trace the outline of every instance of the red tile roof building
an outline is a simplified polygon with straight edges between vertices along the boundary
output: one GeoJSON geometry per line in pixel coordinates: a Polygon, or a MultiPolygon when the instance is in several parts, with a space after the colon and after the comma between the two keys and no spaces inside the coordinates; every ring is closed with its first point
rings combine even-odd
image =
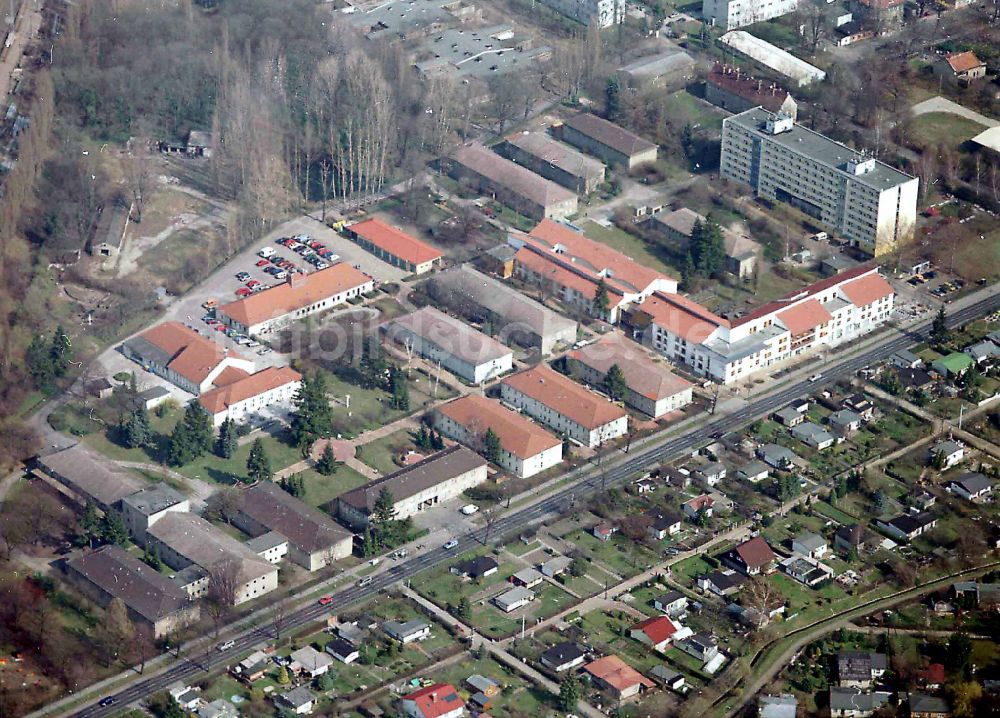
{"type": "Polygon", "coordinates": [[[404,714],[410,718],[457,718],[465,713],[465,703],[451,684],[437,683],[408,694],[402,698],[402,707],[404,714]]]}
{"type": "Polygon", "coordinates": [[[654,683],[627,664],[622,659],[615,655],[609,655],[596,660],[584,666],[584,671],[591,675],[598,686],[608,691],[620,700],[639,694],[643,690],[654,688],[654,683]]]}
{"type": "Polygon", "coordinates": [[[371,253],[389,263],[415,274],[420,274],[431,270],[435,264],[440,262],[442,255],[440,251],[377,218],[373,218],[346,227],[346,233],[371,253]]]}
{"type": "Polygon", "coordinates": [[[507,471],[521,478],[526,478],[559,464],[562,459],[562,441],[524,416],[505,407],[499,402],[471,393],[440,406],[435,410],[435,425],[444,435],[480,451],[484,451],[483,439],[488,430],[493,430],[500,442],[500,455],[497,463],[507,471]]]}
{"type": "Polygon", "coordinates": [[[571,374],[598,388],[602,388],[604,380],[612,366],[617,366],[622,372],[627,388],[624,399],[627,404],[654,418],[658,418],[670,412],[679,410],[692,401],[693,385],[672,372],[667,364],[653,359],[642,346],[618,333],[610,333],[596,342],[570,352],[568,358],[571,374]]]}
{"type": "Polygon", "coordinates": [[[330,310],[374,289],[374,279],[349,264],[341,262],[330,267],[307,274],[292,274],[287,281],[242,299],[221,306],[216,309],[216,315],[225,323],[241,332],[252,335],[266,334],[315,313],[330,310]]]}
{"type": "Polygon", "coordinates": [[[579,307],[593,314],[593,303],[599,283],[603,280],[609,296],[608,321],[615,322],[621,309],[641,301],[656,291],[675,293],[677,288],[677,281],[643,265],[631,258],[562,224],[545,219],[528,233],[509,232],[508,243],[517,249],[515,256],[515,273],[522,280],[558,296],[566,304],[579,307]]]}
{"type": "Polygon", "coordinates": [[[791,293],[783,298],[767,303],[746,314],[729,319],[716,315],[692,301],[675,294],[656,293],[630,311],[629,320],[634,332],[646,343],[676,362],[688,364],[698,373],[724,383],[731,383],[773,364],[790,359],[803,352],[821,346],[836,346],[851,342],[888,322],[893,306],[894,290],[873,265],[861,265],[791,293]]]}
{"type": "Polygon", "coordinates": [[[587,447],[593,448],[625,434],[627,430],[628,415],[623,409],[545,365],[541,364],[504,379],[501,383],[501,397],[504,402],[523,411],[551,428],[560,435],[564,434],[587,447]]]}
{"type": "Polygon", "coordinates": [[[165,378],[185,391],[197,395],[213,387],[229,383],[245,376],[254,370],[253,362],[205,337],[179,322],[169,321],[155,326],[124,342],[121,348],[122,353],[143,366],[147,370],[165,378]]]}
{"type": "Polygon", "coordinates": [[[665,616],[657,616],[645,620],[631,627],[630,632],[631,637],[659,651],[664,651],[679,628],[671,619],[665,616]]]}
{"type": "MultiPolygon", "coordinates": [[[[301,375],[289,367],[269,367],[253,374],[244,374],[231,382],[220,385],[216,382],[218,387],[201,395],[198,401],[213,418],[214,425],[219,426],[228,418],[240,423],[250,415],[259,413],[267,407],[277,404],[289,405],[300,385],[301,375]]],[[[231,371],[227,369],[223,374],[231,371]]]]}

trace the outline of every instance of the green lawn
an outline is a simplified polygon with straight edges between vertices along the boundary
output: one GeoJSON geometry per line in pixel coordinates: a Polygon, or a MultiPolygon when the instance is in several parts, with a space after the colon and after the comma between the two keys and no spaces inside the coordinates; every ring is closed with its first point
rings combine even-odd
{"type": "Polygon", "coordinates": [[[409,450],[417,450],[413,442],[411,433],[408,429],[404,429],[363,445],[359,449],[358,458],[384,475],[392,473],[401,467],[393,459],[409,450]]]}
{"type": "Polygon", "coordinates": [[[487,656],[477,659],[470,654],[457,663],[453,663],[432,673],[430,677],[433,681],[449,683],[457,688],[464,697],[470,696],[473,691],[465,681],[471,674],[479,674],[498,682],[502,688],[500,694],[494,698],[489,714],[501,718],[509,718],[528,715],[540,717],[551,714],[554,706],[554,697],[543,690],[537,688],[511,669],[487,656]]]}
{"type": "Polygon", "coordinates": [[[583,529],[577,529],[563,537],[574,544],[587,555],[605,565],[620,575],[629,576],[636,574],[657,562],[659,558],[654,552],[643,546],[632,541],[619,533],[615,533],[609,541],[601,541],[583,529]]]}
{"type": "Polygon", "coordinates": [[[686,579],[687,582],[693,582],[696,577],[710,572],[716,569],[717,567],[708,562],[701,556],[694,556],[678,563],[673,566],[671,571],[679,578],[686,579]]]}
{"type": "Polygon", "coordinates": [[[721,131],[723,112],[684,90],[680,90],[668,95],[668,101],[663,105],[667,121],[678,128],[686,124],[697,125],[702,128],[721,131]]]}
{"type": "Polygon", "coordinates": [[[954,114],[941,112],[934,112],[913,117],[911,121],[911,139],[916,143],[923,146],[932,146],[942,143],[953,146],[958,145],[980,133],[987,128],[974,121],[954,114]]]}
{"type": "Polygon", "coordinates": [[[679,269],[671,265],[668,253],[662,248],[649,244],[617,227],[606,227],[588,220],[578,223],[586,236],[603,243],[625,254],[644,266],[651,268],[673,277],[680,278],[680,273],[679,269]]]}
{"type": "Polygon", "coordinates": [[[302,498],[305,502],[317,507],[322,507],[328,504],[339,495],[368,482],[368,478],[350,467],[342,464],[338,466],[334,474],[330,476],[323,476],[313,469],[309,469],[298,474],[304,480],[305,494],[302,498]]]}
{"type": "Polygon", "coordinates": [[[814,511],[843,525],[849,525],[857,523],[858,519],[831,505],[824,501],[815,501],[812,505],[814,511]]]}

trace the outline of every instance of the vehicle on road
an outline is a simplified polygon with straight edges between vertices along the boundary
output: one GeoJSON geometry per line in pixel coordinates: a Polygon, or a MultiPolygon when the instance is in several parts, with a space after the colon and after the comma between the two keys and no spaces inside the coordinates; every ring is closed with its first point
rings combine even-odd
{"type": "Polygon", "coordinates": [[[333,597],[330,595],[325,595],[319,599],[318,604],[325,606],[331,604],[333,601],[333,597]]]}
{"type": "Polygon", "coordinates": [[[357,587],[365,587],[369,585],[373,582],[373,576],[367,576],[360,579],[357,583],[357,587]]]}
{"type": "Polygon", "coordinates": [[[474,504],[469,504],[461,507],[461,513],[468,516],[476,513],[479,511],[479,507],[474,504]]]}
{"type": "Polygon", "coordinates": [[[444,544],[443,548],[446,550],[450,550],[458,546],[458,539],[451,539],[444,544]]]}
{"type": "Polygon", "coordinates": [[[815,382],[821,379],[822,377],[822,373],[817,373],[812,375],[807,379],[811,382],[815,382]]]}
{"type": "Polygon", "coordinates": [[[219,644],[217,649],[221,652],[224,652],[234,647],[235,645],[235,640],[230,640],[219,644]]]}
{"type": "Polygon", "coordinates": [[[398,550],[391,555],[394,560],[404,558],[408,555],[408,551],[404,548],[398,550]]]}
{"type": "Polygon", "coordinates": [[[113,696],[106,696],[99,701],[98,705],[102,707],[106,707],[112,705],[116,702],[116,698],[113,696]]]}

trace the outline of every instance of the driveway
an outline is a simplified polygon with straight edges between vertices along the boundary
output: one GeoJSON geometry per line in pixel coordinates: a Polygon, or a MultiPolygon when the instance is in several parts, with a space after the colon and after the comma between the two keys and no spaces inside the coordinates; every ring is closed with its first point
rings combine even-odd
{"type": "Polygon", "coordinates": [[[912,114],[917,115],[932,113],[945,113],[957,115],[973,121],[987,127],[992,127],[1000,125],[1000,121],[994,120],[941,96],[936,96],[915,104],[911,109],[912,114]]]}

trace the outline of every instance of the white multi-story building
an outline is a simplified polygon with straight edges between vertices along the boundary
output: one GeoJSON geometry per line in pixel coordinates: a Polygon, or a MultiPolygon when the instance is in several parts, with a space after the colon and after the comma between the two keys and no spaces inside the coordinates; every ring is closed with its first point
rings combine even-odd
{"type": "Polygon", "coordinates": [[[730,30],[779,17],[795,11],[799,4],[799,0],[703,0],[702,15],[705,21],[724,30],[730,30]]]}
{"type": "Polygon", "coordinates": [[[533,368],[514,375],[501,382],[501,398],[507,404],[525,412],[556,431],[585,446],[593,448],[627,433],[628,419],[625,410],[581,386],[569,378],[553,370],[543,363],[533,368]]]}
{"type": "Polygon", "coordinates": [[[633,311],[630,323],[642,333],[643,341],[676,362],[686,363],[698,373],[724,383],[731,383],[770,365],[789,359],[817,346],[838,346],[871,332],[888,321],[893,305],[894,291],[874,266],[863,265],[815,283],[734,320],[723,319],[683,296],[656,293],[633,311]]]}
{"type": "Polygon", "coordinates": [[[853,149],[795,123],[791,118],[757,107],[724,120],[720,169],[722,176],[751,185],[758,196],[786,203],[802,211],[824,227],[850,241],[852,245],[874,256],[881,256],[912,240],[915,226],[918,180],[853,149]]]}
{"type": "Polygon", "coordinates": [[[500,441],[500,450],[497,462],[503,469],[521,478],[527,478],[554,466],[562,461],[562,441],[525,417],[508,409],[498,402],[476,395],[467,395],[442,405],[435,410],[434,421],[438,430],[446,436],[481,451],[485,448],[483,442],[487,431],[492,430],[500,441]]]}
{"type": "Polygon", "coordinates": [[[198,401],[211,416],[215,426],[220,426],[227,418],[239,422],[273,405],[290,405],[301,384],[301,375],[289,367],[268,367],[256,373],[244,376],[229,384],[224,385],[200,395],[198,401]]]}
{"type": "Polygon", "coordinates": [[[543,4],[585,25],[589,25],[596,22],[601,27],[608,27],[624,20],[626,9],[626,0],[540,0],[543,4]]]}

